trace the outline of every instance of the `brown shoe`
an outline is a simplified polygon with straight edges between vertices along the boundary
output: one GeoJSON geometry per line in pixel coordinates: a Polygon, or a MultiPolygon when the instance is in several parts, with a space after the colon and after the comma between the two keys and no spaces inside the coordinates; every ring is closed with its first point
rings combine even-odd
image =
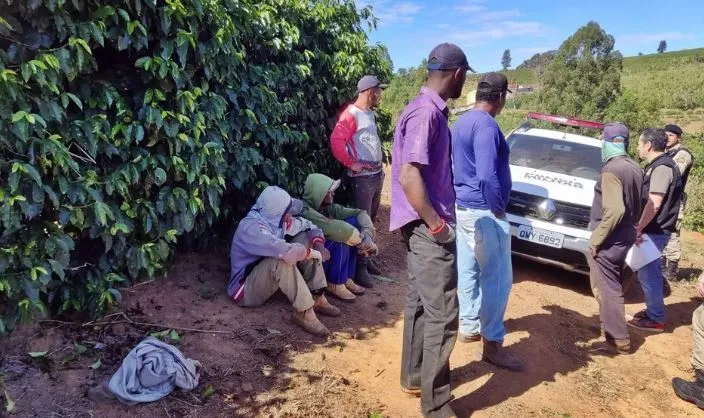
{"type": "Polygon", "coordinates": [[[402,386],[401,389],[402,392],[412,396],[415,397],[420,397],[421,395],[421,389],[417,387],[407,388],[402,386]]]}
{"type": "Polygon", "coordinates": [[[499,367],[514,371],[523,371],[523,363],[505,348],[503,347],[501,342],[488,341],[483,338],[483,343],[482,360],[486,361],[499,367]]]}
{"type": "Polygon", "coordinates": [[[357,297],[343,284],[336,284],[328,283],[327,288],[327,292],[334,297],[344,302],[349,303],[354,303],[357,297]]]}
{"type": "Polygon", "coordinates": [[[481,335],[477,333],[478,334],[467,334],[459,333],[458,337],[458,341],[462,343],[466,343],[477,342],[481,340],[481,335]]]}
{"type": "Polygon", "coordinates": [[[631,349],[630,340],[628,339],[614,339],[607,337],[606,339],[606,343],[616,349],[617,354],[630,354],[631,349]]]}
{"type": "Polygon", "coordinates": [[[331,304],[327,300],[324,295],[314,297],[314,305],[313,307],[314,311],[322,315],[333,317],[337,317],[341,315],[341,312],[339,308],[331,304]]]}
{"type": "Polygon", "coordinates": [[[312,334],[320,336],[325,336],[329,334],[329,331],[326,326],[319,321],[314,312],[312,308],[302,312],[297,312],[292,315],[292,322],[300,327],[304,330],[312,334]]]}
{"type": "Polygon", "coordinates": [[[349,291],[355,295],[363,295],[365,292],[365,288],[362,287],[356,284],[352,279],[348,279],[346,283],[345,282],[345,286],[349,291]]]}

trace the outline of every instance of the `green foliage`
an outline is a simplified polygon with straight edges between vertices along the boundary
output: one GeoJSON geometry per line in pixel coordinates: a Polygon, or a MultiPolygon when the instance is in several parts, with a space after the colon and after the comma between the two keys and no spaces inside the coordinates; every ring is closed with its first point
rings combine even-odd
{"type": "Polygon", "coordinates": [[[620,73],[622,66],[622,58],[620,53],[614,50],[614,38],[608,34],[595,22],[590,22],[565,41],[559,49],[555,58],[548,68],[540,95],[542,109],[549,113],[593,119],[602,119],[609,104],[620,95],[620,73]]]}
{"type": "Polygon", "coordinates": [[[684,221],[684,228],[700,232],[704,232],[704,131],[694,134],[685,134],[683,140],[684,146],[694,154],[694,164],[688,182],[686,191],[687,195],[687,204],[684,221]]]}
{"type": "Polygon", "coordinates": [[[390,76],[391,65],[384,47],[369,46],[365,30],[376,22],[368,9],[357,10],[353,1],[255,0],[129,0],[36,0],[7,2],[0,23],[0,281],[0,333],[13,328],[18,319],[28,319],[51,310],[99,313],[121,298],[117,289],[123,282],[160,273],[174,253],[177,241],[183,246],[204,245],[229,238],[234,222],[266,183],[277,184],[299,194],[303,178],[310,172],[339,170],[328,152],[329,117],[355,93],[356,81],[371,68],[382,80],[390,76]]]}
{"type": "MultiPolygon", "coordinates": [[[[641,131],[648,127],[661,126],[660,113],[656,102],[652,100],[647,100],[639,99],[633,91],[625,90],[623,94],[611,103],[607,109],[604,119],[606,121],[619,121],[624,123],[630,130],[633,138],[637,137],[641,131]]],[[[638,145],[636,140],[630,142],[632,156],[635,155],[635,147],[638,145]]]]}
{"type": "Polygon", "coordinates": [[[389,87],[383,92],[381,102],[381,107],[391,114],[394,125],[405,107],[413,98],[417,96],[426,79],[427,75],[426,63],[425,59],[418,68],[399,69],[389,84],[389,87]]]}
{"type": "Polygon", "coordinates": [[[656,101],[659,108],[687,110],[704,107],[704,53],[704,49],[694,49],[681,51],[635,57],[631,57],[624,59],[622,79],[622,87],[634,91],[639,98],[656,101]]]}
{"type": "Polygon", "coordinates": [[[554,59],[557,53],[556,49],[551,51],[547,51],[543,53],[539,53],[534,55],[529,59],[525,61],[516,68],[517,70],[528,69],[532,70],[539,76],[537,77],[542,77],[547,69],[554,59]]]}
{"type": "Polygon", "coordinates": [[[510,66],[511,68],[511,56],[510,51],[511,50],[507,49],[502,53],[501,65],[504,71],[506,71],[510,66]]]}

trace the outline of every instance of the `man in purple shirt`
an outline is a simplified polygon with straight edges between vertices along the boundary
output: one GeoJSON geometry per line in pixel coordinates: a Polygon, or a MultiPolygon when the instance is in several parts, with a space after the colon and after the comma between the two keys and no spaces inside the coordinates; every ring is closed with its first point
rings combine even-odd
{"type": "Polygon", "coordinates": [[[392,155],[392,196],[390,230],[401,230],[407,249],[409,284],[404,319],[403,349],[401,371],[401,385],[404,392],[421,397],[421,409],[425,417],[443,417],[455,416],[449,404],[451,398],[449,358],[456,340],[458,324],[457,282],[454,209],[455,195],[453,190],[447,100],[460,97],[467,70],[472,70],[463,51],[454,44],[441,44],[432,50],[428,59],[428,80],[418,96],[406,107],[396,126],[392,155]]]}
{"type": "Polygon", "coordinates": [[[483,76],[478,84],[474,109],[462,115],[452,127],[452,144],[454,168],[454,183],[457,196],[457,227],[458,287],[460,331],[459,339],[463,342],[483,340],[482,359],[501,367],[516,371],[522,370],[522,363],[502,346],[505,334],[504,317],[513,280],[512,274],[510,225],[506,219],[505,212],[512,186],[509,164],[509,147],[499,127],[494,118],[503,110],[508,90],[508,82],[505,76],[499,73],[488,73],[483,76]]]}

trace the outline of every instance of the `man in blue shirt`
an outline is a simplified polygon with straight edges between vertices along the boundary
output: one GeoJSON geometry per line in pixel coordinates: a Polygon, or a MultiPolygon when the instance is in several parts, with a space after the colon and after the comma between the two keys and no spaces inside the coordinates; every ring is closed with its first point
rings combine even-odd
{"type": "Polygon", "coordinates": [[[482,77],[478,85],[474,109],[460,116],[452,128],[452,147],[454,170],[454,186],[456,195],[458,280],[458,294],[460,309],[460,341],[465,342],[483,340],[482,359],[498,366],[516,371],[522,370],[522,363],[502,346],[505,334],[503,320],[513,279],[512,274],[510,239],[510,228],[505,213],[512,185],[509,163],[509,147],[499,127],[494,118],[502,111],[509,91],[507,78],[501,73],[488,73],[482,77]]]}

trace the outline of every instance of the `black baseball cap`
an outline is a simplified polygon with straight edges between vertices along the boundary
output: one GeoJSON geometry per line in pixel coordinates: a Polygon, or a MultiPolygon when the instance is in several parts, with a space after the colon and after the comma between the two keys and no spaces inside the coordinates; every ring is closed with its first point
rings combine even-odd
{"type": "Polygon", "coordinates": [[[444,43],[433,48],[428,57],[427,69],[431,71],[444,70],[452,70],[467,67],[469,71],[474,73],[476,72],[469,64],[466,56],[462,49],[454,44],[448,43],[444,43]]]}
{"type": "Polygon", "coordinates": [[[670,132],[678,136],[681,136],[683,132],[681,128],[677,125],[673,124],[669,124],[665,126],[664,129],[666,132],[670,132]]]}
{"type": "Polygon", "coordinates": [[[477,87],[477,92],[488,93],[502,93],[507,92],[513,93],[508,87],[508,81],[505,75],[501,73],[494,72],[490,72],[483,75],[480,80],[477,87]]]}

